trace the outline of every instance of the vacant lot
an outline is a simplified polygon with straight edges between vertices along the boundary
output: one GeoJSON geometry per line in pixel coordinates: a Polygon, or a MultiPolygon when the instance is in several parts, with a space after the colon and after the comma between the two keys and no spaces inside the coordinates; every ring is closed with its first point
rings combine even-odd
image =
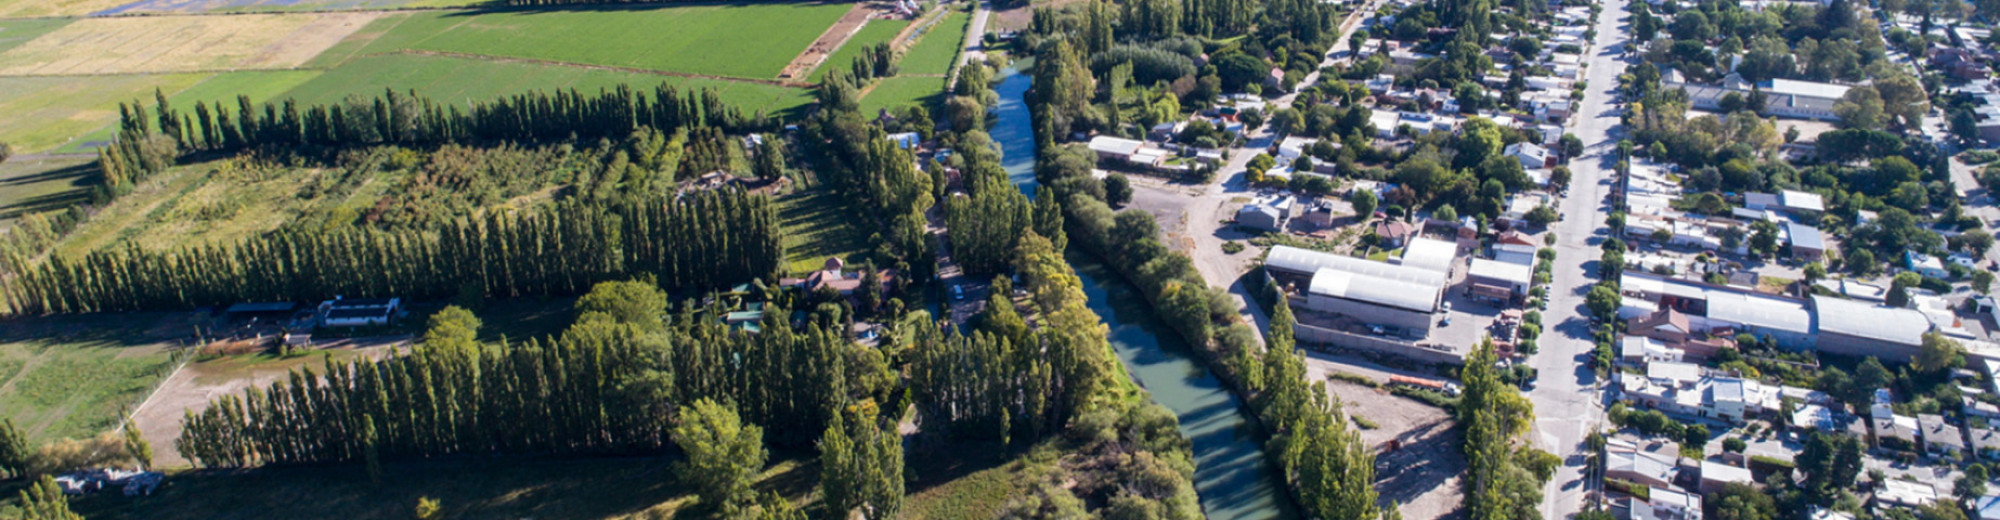
{"type": "Polygon", "coordinates": [[[821,186],[797,192],[777,199],[777,208],[783,229],[787,258],[787,272],[801,274],[822,268],[825,259],[833,255],[852,262],[857,260],[856,256],[866,252],[868,233],[854,225],[849,205],[838,195],[821,186]]]}
{"type": "Polygon", "coordinates": [[[290,68],[301,64],[374,19],[375,13],[335,13],[327,14],[264,14],[233,16],[182,16],[89,18],[75,21],[0,54],[0,75],[58,75],[150,73],[290,68]]]}
{"type": "Polygon", "coordinates": [[[169,93],[179,92],[207,78],[205,74],[166,74],[93,77],[0,77],[0,122],[0,142],[12,143],[17,153],[38,153],[66,144],[71,140],[115,122],[117,118],[117,103],[151,98],[156,88],[169,93]]]}
{"type": "Polygon", "coordinates": [[[1380,390],[1340,380],[1327,380],[1327,388],[1343,402],[1345,411],[1359,423],[1366,421],[1375,427],[1360,430],[1361,439],[1376,450],[1376,470],[1377,488],[1383,501],[1402,504],[1400,511],[1403,518],[1414,520],[1431,520],[1457,516],[1461,500],[1458,479],[1465,469],[1460,437],[1447,411],[1380,390]],[[1394,440],[1399,446],[1392,450],[1387,447],[1394,440]]]}
{"type": "Polygon", "coordinates": [[[855,57],[859,56],[878,43],[888,42],[908,26],[910,22],[906,20],[888,19],[876,19],[870,21],[857,32],[844,44],[826,59],[809,77],[809,81],[818,82],[833,70],[849,70],[855,57]]]}
{"type": "Polygon", "coordinates": [[[113,427],[121,420],[120,413],[139,404],[169,369],[167,347],[192,338],[199,316],[188,313],[146,313],[140,314],[67,316],[0,320],[0,416],[10,419],[37,443],[54,439],[90,436],[113,427]]]}
{"type": "Polygon", "coordinates": [[[420,95],[445,103],[489,102],[499,97],[540,90],[575,89],[589,93],[627,83],[638,91],[647,92],[661,84],[672,84],[686,91],[701,89],[716,90],[725,102],[752,114],[761,109],[772,114],[794,111],[810,101],[810,93],[803,89],[735,81],[671,76],[593,68],[435,56],[394,54],[357,58],[305,82],[285,95],[307,103],[337,102],[349,95],[380,96],[386,87],[402,92],[413,89],[420,95]]]}
{"type": "MultiPolygon", "coordinates": [[[[160,383],[158,392],[142,406],[133,411],[134,421],[150,445],[170,448],[181,433],[184,411],[202,412],[215,399],[225,395],[241,396],[246,389],[254,387],[262,389],[287,376],[292,370],[304,369],[323,374],[328,359],[338,364],[364,356],[374,359],[388,355],[394,347],[406,341],[359,341],[334,344],[306,355],[287,357],[259,354],[228,356],[190,364],[160,383]]],[[[173,450],[156,448],[153,465],[163,468],[189,467],[190,463],[173,450]]],[[[392,338],[402,340],[408,336],[392,338]]]]}
{"type": "Polygon", "coordinates": [[[660,7],[582,7],[557,11],[441,11],[405,15],[391,30],[368,43],[359,53],[365,55],[412,50],[523,58],[739,78],[771,79],[852,6],[844,3],[743,3],[660,7]]]}

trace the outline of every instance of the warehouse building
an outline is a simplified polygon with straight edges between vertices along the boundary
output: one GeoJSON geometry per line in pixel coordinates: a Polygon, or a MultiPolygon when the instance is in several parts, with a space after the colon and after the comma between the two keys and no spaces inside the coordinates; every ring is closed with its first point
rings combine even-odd
{"type": "Polygon", "coordinates": [[[1446,279],[1443,273],[1423,268],[1385,263],[1285,246],[1278,246],[1272,249],[1266,261],[1267,272],[1291,294],[1295,308],[1301,311],[1338,316],[1364,324],[1397,327],[1403,336],[1420,337],[1428,334],[1442,297],[1446,279]]]}
{"type": "Polygon", "coordinates": [[[1822,351],[1852,356],[1871,356],[1886,360],[1909,360],[1916,354],[1922,345],[1922,336],[1930,330],[1930,323],[1924,315],[1916,310],[1872,305],[1868,303],[1826,296],[1814,296],[1812,300],[1818,319],[1818,348],[1822,351]]]}

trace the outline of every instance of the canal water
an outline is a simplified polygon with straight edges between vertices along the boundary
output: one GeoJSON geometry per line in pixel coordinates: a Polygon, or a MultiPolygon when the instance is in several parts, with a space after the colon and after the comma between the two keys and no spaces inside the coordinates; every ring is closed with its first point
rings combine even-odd
{"type": "MultiPolygon", "coordinates": [[[[1221,381],[1206,369],[1188,344],[1161,323],[1138,290],[1089,254],[1071,251],[1068,258],[1082,280],[1091,307],[1110,328],[1109,341],[1129,372],[1151,395],[1154,400],[1178,414],[1183,435],[1191,441],[1196,468],[1195,483],[1206,517],[1211,520],[1288,520],[1298,518],[1279,475],[1259,448],[1263,434],[1248,418],[1249,409],[1222,385],[1221,381]]],[[[1003,165],[1014,182],[1031,195],[1035,189],[1032,120],[1023,98],[1032,78],[1008,68],[996,88],[1001,102],[995,110],[997,122],[990,135],[1003,149],[1003,165]]]]}

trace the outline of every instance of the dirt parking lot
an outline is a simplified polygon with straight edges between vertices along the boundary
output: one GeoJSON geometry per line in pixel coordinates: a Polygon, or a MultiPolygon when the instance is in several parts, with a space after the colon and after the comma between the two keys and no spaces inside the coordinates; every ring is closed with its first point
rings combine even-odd
{"type": "Polygon", "coordinates": [[[1420,402],[1391,394],[1386,391],[1338,380],[1327,380],[1328,389],[1340,398],[1349,416],[1375,423],[1375,429],[1360,429],[1361,438],[1376,449],[1376,475],[1378,492],[1385,505],[1391,501],[1401,504],[1400,514],[1407,520],[1432,520],[1462,517],[1459,476],[1467,469],[1460,448],[1460,436],[1447,412],[1420,402]],[[1401,445],[1393,451],[1386,449],[1392,439],[1401,445]]]}
{"type": "Polygon", "coordinates": [[[307,369],[321,373],[328,358],[340,362],[364,356],[374,360],[393,353],[395,348],[409,345],[409,335],[341,341],[301,356],[286,358],[263,354],[227,356],[188,364],[161,383],[157,391],[133,413],[134,421],[155,452],[154,468],[190,467],[190,462],[180,456],[172,446],[181,431],[184,411],[201,412],[213,400],[224,395],[241,393],[252,386],[264,387],[287,376],[294,369],[307,369]]]}

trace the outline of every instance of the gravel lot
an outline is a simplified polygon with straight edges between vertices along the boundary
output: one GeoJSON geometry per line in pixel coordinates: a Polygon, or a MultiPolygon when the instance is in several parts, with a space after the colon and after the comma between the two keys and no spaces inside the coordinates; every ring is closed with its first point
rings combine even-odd
{"type": "Polygon", "coordinates": [[[1339,397],[1349,415],[1371,421],[1378,426],[1373,429],[1361,429],[1359,433],[1365,442],[1377,448],[1376,467],[1377,489],[1384,504],[1392,501],[1401,504],[1401,513],[1406,520],[1429,520],[1462,517],[1459,477],[1467,468],[1460,449],[1461,441],[1454,422],[1445,411],[1420,402],[1391,394],[1386,391],[1337,380],[1327,380],[1327,389],[1339,397]],[[1394,451],[1382,450],[1390,440],[1400,441],[1401,447],[1394,451]]]}

